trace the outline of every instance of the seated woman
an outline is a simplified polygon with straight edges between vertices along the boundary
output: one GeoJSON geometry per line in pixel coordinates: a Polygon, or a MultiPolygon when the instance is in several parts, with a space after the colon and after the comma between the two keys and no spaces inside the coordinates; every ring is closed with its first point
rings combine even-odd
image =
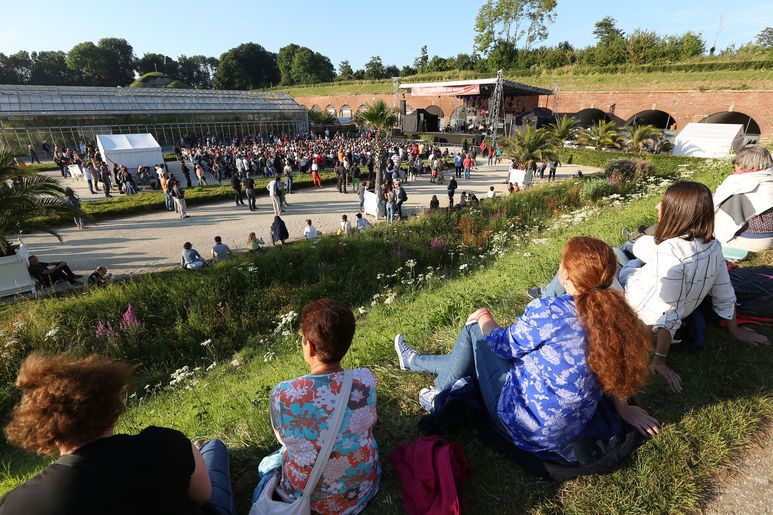
{"type": "Polygon", "coordinates": [[[733,174],[727,177],[718,188],[713,198],[715,213],[715,236],[721,242],[731,247],[741,248],[753,252],[761,252],[773,248],[773,158],[768,150],[762,145],[751,145],[740,150],[735,158],[733,174]]]}
{"type": "Polygon", "coordinates": [[[181,264],[183,268],[192,270],[199,269],[205,266],[205,262],[201,255],[195,250],[190,242],[185,242],[183,246],[183,250],[181,254],[181,264]]]}
{"type": "Polygon", "coordinates": [[[16,384],[23,392],[5,432],[8,442],[44,456],[60,457],[41,473],[10,492],[0,500],[0,515],[14,515],[24,513],[65,515],[203,513],[226,515],[235,513],[230,482],[228,451],[222,442],[214,439],[199,449],[177,430],[149,426],[136,435],[113,434],[117,419],[125,409],[124,402],[134,367],[107,359],[94,356],[76,360],[64,357],[47,357],[32,354],[22,364],[16,384]]]}
{"type": "MultiPolygon", "coordinates": [[[[714,214],[711,192],[704,184],[681,180],[669,187],[658,205],[658,223],[654,236],[645,235],[615,251],[619,262],[624,267],[620,272],[620,282],[624,289],[626,300],[644,323],[651,327],[656,339],[656,350],[651,369],[664,377],[674,391],[681,392],[681,379],[666,363],[666,358],[676,332],[683,322],[703,301],[710,293],[714,311],[720,317],[728,321],[728,330],[737,339],[751,343],[765,343],[767,338],[747,328],[739,327],[735,320],[735,294],[731,285],[720,242],[714,239],[714,214]],[[631,263],[627,252],[631,252],[637,259],[631,263]]],[[[543,297],[560,295],[565,291],[555,277],[553,282],[539,292],[543,297]]]]}
{"type": "MultiPolygon", "coordinates": [[[[350,309],[340,302],[329,299],[320,299],[305,305],[300,317],[301,347],[304,359],[309,366],[310,374],[278,384],[271,393],[270,408],[272,427],[282,448],[262,460],[259,469],[261,480],[253,495],[253,502],[257,500],[265,487],[277,473],[281,474],[274,496],[286,502],[291,502],[301,496],[318,459],[328,460],[311,496],[311,511],[319,514],[359,513],[378,492],[381,471],[377,443],[373,434],[373,428],[377,420],[375,379],[370,369],[362,368],[345,372],[340,363],[351,345],[355,329],[355,319],[350,309]],[[338,394],[349,372],[352,378],[352,386],[344,418],[330,456],[319,456],[325,432],[332,421],[338,394]]],[[[260,513],[259,505],[253,505],[253,512],[260,513]]]]}
{"type": "Polygon", "coordinates": [[[258,239],[255,232],[249,232],[247,239],[247,243],[246,241],[248,251],[255,253],[260,251],[261,247],[264,243],[263,239],[258,239]]]}
{"type": "Polygon", "coordinates": [[[497,429],[519,448],[544,460],[578,462],[576,442],[590,439],[608,441],[621,429],[621,418],[644,434],[656,434],[659,430],[658,422],[639,407],[628,404],[628,398],[645,383],[649,372],[650,341],[646,328],[627,304],[620,292],[610,288],[618,265],[612,249],[602,241],[587,237],[577,237],[570,240],[563,251],[559,278],[567,293],[558,297],[533,300],[514,323],[502,329],[485,309],[479,309],[469,317],[449,355],[419,355],[399,334],[394,341],[401,369],[436,374],[435,388],[422,392],[425,400],[464,376],[476,377],[487,413],[497,429]]]}

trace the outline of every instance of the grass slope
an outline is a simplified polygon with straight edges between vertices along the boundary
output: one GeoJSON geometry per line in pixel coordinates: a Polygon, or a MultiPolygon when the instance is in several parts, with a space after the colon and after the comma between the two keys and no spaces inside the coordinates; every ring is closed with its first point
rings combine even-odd
{"type": "MultiPolygon", "coordinates": [[[[461,441],[474,471],[469,486],[469,513],[515,513],[529,511],[540,513],[676,513],[696,510],[707,495],[707,486],[732,454],[748,442],[773,411],[771,384],[773,357],[767,348],[752,348],[728,340],[724,331],[710,329],[705,352],[694,354],[674,352],[670,363],[683,376],[685,391],[681,396],[670,393],[661,380],[655,379],[637,399],[664,423],[664,433],[644,445],[627,467],[610,475],[579,479],[559,485],[536,480],[525,475],[517,466],[486,449],[464,433],[449,436],[461,441]]],[[[393,335],[400,330],[423,351],[440,352],[448,350],[468,313],[478,306],[490,306],[496,318],[502,322],[514,319],[526,303],[525,287],[547,281],[556,269],[562,246],[572,236],[583,233],[600,237],[612,244],[619,243],[619,227],[653,222],[656,197],[647,197],[621,207],[608,206],[582,222],[547,232],[542,239],[510,250],[471,273],[448,280],[435,280],[423,288],[405,289],[390,303],[365,304],[367,313],[359,316],[355,341],[345,364],[349,367],[368,366],[374,370],[379,384],[379,424],[376,432],[385,466],[381,492],[368,511],[374,513],[402,513],[398,486],[386,457],[395,442],[419,437],[415,424],[421,414],[416,398],[417,390],[431,381],[428,376],[398,372],[391,342],[393,335]]],[[[120,430],[134,432],[151,423],[178,428],[191,437],[221,437],[233,448],[232,472],[241,512],[246,510],[250,492],[256,483],[255,470],[259,459],[276,447],[269,425],[267,398],[271,387],[281,380],[307,373],[294,334],[247,341],[244,350],[203,376],[198,375],[181,386],[132,401],[132,406],[120,423],[120,430]]],[[[37,472],[46,462],[7,448],[0,449],[5,470],[0,469],[0,493],[37,472]]],[[[703,172],[696,178],[714,187],[720,179],[718,171],[703,172]]],[[[771,253],[757,257],[757,262],[771,262],[771,253]]]]}

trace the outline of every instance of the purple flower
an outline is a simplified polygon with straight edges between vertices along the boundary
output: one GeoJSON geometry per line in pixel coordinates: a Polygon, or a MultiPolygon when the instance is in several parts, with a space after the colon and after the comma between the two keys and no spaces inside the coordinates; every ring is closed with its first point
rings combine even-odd
{"type": "Polygon", "coordinates": [[[445,245],[444,241],[436,238],[433,238],[431,242],[431,248],[436,249],[444,249],[446,245],[445,245]]]}

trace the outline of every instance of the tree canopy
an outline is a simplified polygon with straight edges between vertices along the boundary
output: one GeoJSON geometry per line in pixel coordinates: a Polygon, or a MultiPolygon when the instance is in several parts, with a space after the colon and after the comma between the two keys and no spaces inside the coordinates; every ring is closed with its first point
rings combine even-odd
{"type": "Polygon", "coordinates": [[[475,48],[479,51],[485,53],[500,42],[515,46],[520,42],[522,49],[527,50],[536,42],[546,39],[548,35],[547,25],[555,20],[557,0],[487,0],[481,7],[475,20],[475,48]]]}
{"type": "Polygon", "coordinates": [[[275,54],[267,51],[261,45],[254,43],[245,43],[229,50],[221,55],[215,74],[213,84],[216,89],[243,90],[248,90],[273,86],[279,82],[280,77],[275,54]]]}

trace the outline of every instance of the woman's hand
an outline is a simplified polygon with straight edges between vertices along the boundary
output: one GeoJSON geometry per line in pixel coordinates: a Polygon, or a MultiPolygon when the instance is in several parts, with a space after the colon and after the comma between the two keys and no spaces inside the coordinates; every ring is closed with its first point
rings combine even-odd
{"type": "Polygon", "coordinates": [[[660,429],[659,422],[646,411],[642,408],[634,405],[625,405],[622,410],[618,408],[618,411],[622,419],[635,428],[643,435],[648,436],[654,436],[660,433],[660,429]]]}
{"type": "Polygon", "coordinates": [[[467,322],[467,323],[478,322],[478,320],[483,313],[488,313],[488,309],[484,308],[479,308],[468,317],[467,322]]]}
{"type": "Polygon", "coordinates": [[[651,365],[651,370],[656,373],[662,376],[674,392],[680,393],[682,392],[681,377],[675,372],[666,364],[665,359],[658,356],[655,356],[651,365]]]}
{"type": "Polygon", "coordinates": [[[735,325],[735,327],[729,327],[729,332],[738,340],[752,345],[765,344],[769,343],[767,336],[761,334],[749,328],[735,325]]]}

